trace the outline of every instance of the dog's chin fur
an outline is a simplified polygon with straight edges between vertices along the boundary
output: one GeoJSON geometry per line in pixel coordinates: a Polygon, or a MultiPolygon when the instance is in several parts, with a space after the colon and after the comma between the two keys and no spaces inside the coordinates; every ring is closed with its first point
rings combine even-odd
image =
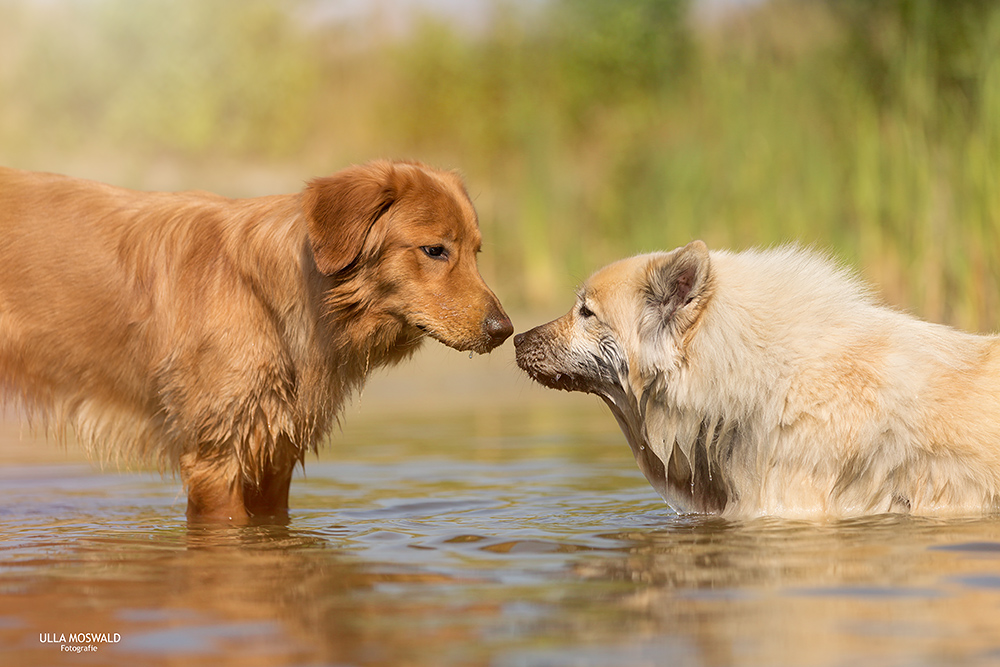
{"type": "Polygon", "coordinates": [[[740,253],[710,252],[697,242],[678,250],[627,259],[600,270],[585,284],[577,307],[562,318],[514,337],[518,364],[544,386],[598,394],[609,406],[647,479],[672,507],[683,512],[712,512],[728,516],[841,517],[890,512],[929,515],[978,514],[1000,510],[1000,340],[927,323],[878,304],[859,280],[823,256],[793,247],[740,253]]]}
{"type": "Polygon", "coordinates": [[[468,339],[456,339],[434,327],[423,325],[411,326],[419,338],[429,338],[447,347],[460,352],[471,352],[477,354],[488,354],[495,346],[495,342],[488,337],[484,335],[468,339]]]}
{"type": "Polygon", "coordinates": [[[439,340],[452,347],[488,352],[511,334],[511,324],[475,266],[480,237],[474,209],[458,176],[415,163],[376,161],[312,181],[302,193],[238,200],[202,193],[142,193],[55,175],[0,169],[0,387],[2,397],[60,436],[72,428],[85,445],[109,458],[153,460],[164,469],[179,469],[188,491],[188,517],[195,519],[286,515],[291,474],[309,451],[315,451],[349,399],[375,368],[398,363],[413,354],[427,335],[413,323],[418,315],[439,340]],[[421,250],[427,246],[447,248],[447,256],[436,259],[421,250]]]}

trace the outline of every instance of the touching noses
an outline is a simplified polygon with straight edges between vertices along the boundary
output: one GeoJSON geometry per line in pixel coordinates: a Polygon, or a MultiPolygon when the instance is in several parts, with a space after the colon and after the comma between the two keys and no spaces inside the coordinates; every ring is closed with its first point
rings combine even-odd
{"type": "Polygon", "coordinates": [[[490,349],[497,347],[513,334],[513,328],[510,318],[501,310],[495,310],[484,319],[482,326],[483,332],[490,338],[490,349]]]}

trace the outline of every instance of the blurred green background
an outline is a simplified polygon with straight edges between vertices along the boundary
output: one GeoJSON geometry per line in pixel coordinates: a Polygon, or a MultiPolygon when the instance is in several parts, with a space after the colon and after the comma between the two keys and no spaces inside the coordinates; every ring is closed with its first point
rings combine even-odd
{"type": "Polygon", "coordinates": [[[625,254],[674,247],[699,237],[711,246],[740,248],[794,241],[831,250],[874,282],[888,301],[925,317],[974,330],[995,330],[1000,320],[1000,6],[991,0],[713,0],[470,0],[463,2],[317,0],[0,0],[0,162],[11,166],[56,171],[146,189],[200,188],[237,196],[296,191],[306,179],[375,157],[414,158],[463,171],[479,212],[486,241],[480,267],[501,298],[514,310],[555,314],[570,306],[570,290],[596,268],[625,254]]]}

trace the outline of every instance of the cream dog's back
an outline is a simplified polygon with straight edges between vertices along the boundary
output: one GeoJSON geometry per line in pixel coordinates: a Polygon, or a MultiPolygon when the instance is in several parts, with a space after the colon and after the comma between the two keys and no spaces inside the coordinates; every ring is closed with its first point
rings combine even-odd
{"type": "Polygon", "coordinates": [[[740,253],[710,252],[697,242],[676,251],[635,257],[606,267],[589,279],[573,312],[517,338],[519,364],[546,385],[601,394],[616,415],[647,478],[672,505],[682,510],[719,511],[728,515],[841,516],[893,511],[923,514],[977,512],[994,509],[1000,501],[1000,352],[996,337],[972,335],[917,319],[878,304],[860,281],[825,257],[793,247],[740,253]],[[587,380],[571,359],[581,356],[604,359],[620,356],[625,363],[604,363],[617,369],[587,380]]]}
{"type": "Polygon", "coordinates": [[[877,304],[857,280],[824,258],[791,247],[769,252],[711,253],[717,288],[704,313],[703,338],[695,336],[690,347],[691,365],[707,372],[696,374],[686,401],[693,405],[696,391],[711,392],[702,379],[726,374],[736,381],[715,386],[730,402],[757,409],[746,416],[760,430],[753,438],[768,444],[741,468],[740,496],[728,511],[738,513],[847,515],[891,510],[924,513],[977,510],[993,506],[1000,491],[1000,379],[997,338],[970,335],[945,326],[924,322],[877,304]],[[715,351],[729,346],[731,359],[715,351]]]}

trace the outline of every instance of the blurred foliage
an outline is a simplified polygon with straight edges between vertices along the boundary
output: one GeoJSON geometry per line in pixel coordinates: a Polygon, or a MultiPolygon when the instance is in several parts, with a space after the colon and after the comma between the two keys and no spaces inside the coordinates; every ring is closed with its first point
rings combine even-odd
{"type": "Polygon", "coordinates": [[[848,43],[846,51],[848,64],[881,108],[894,107],[927,114],[929,120],[945,123],[955,120],[942,112],[947,106],[958,107],[962,113],[975,113],[981,100],[980,70],[991,46],[991,36],[986,29],[996,9],[995,0],[950,0],[946,2],[922,0],[896,0],[892,2],[864,0],[827,0],[829,7],[844,24],[848,43]]]}
{"type": "Polygon", "coordinates": [[[210,187],[196,179],[210,165],[226,163],[236,193],[250,168],[296,173],[296,181],[376,156],[412,157],[463,170],[479,211],[487,245],[480,264],[501,297],[517,307],[554,309],[569,306],[569,289],[599,266],[625,254],[672,247],[699,236],[715,247],[799,242],[832,249],[872,278],[891,301],[932,319],[988,330],[1000,323],[1000,5],[988,0],[772,0],[737,5],[708,19],[694,0],[496,0],[483,27],[424,13],[399,21],[391,2],[364,16],[350,16],[336,0],[8,0],[0,8],[0,161],[58,171],[84,156],[103,165],[129,155],[122,184],[143,186],[143,174],[168,156],[177,165],[183,187],[210,187]]]}
{"type": "Polygon", "coordinates": [[[18,64],[4,78],[5,100],[19,109],[25,128],[7,124],[3,142],[24,141],[37,130],[60,148],[75,149],[88,142],[132,150],[165,151],[193,156],[212,151],[283,156],[302,147],[307,132],[309,103],[321,83],[313,55],[314,49],[278,3],[262,0],[215,2],[148,0],[137,2],[102,0],[79,0],[16,8],[26,27],[7,15],[3,37],[20,41],[19,49],[5,48],[18,64]]]}

